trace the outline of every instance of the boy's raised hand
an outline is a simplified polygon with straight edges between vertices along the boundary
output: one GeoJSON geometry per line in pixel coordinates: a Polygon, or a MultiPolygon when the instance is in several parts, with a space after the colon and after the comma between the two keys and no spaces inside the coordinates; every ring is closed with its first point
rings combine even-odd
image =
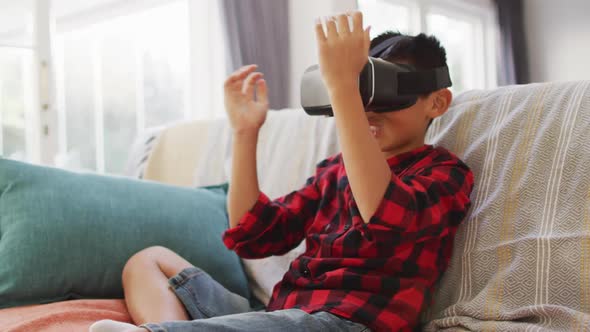
{"type": "Polygon", "coordinates": [[[228,77],[224,84],[224,97],[225,107],[233,130],[237,132],[258,131],[265,122],[269,105],[268,100],[267,85],[262,73],[255,71],[258,65],[250,65],[240,68],[228,77]]]}
{"type": "Polygon", "coordinates": [[[358,78],[361,71],[367,62],[370,45],[370,27],[363,30],[363,18],[362,13],[357,11],[349,14],[343,14],[328,18],[325,23],[326,27],[326,32],[324,30],[322,22],[319,18],[316,23],[316,36],[318,45],[320,69],[325,83],[330,92],[341,87],[358,89],[358,78]],[[352,28],[349,24],[349,17],[352,17],[352,28]]]}

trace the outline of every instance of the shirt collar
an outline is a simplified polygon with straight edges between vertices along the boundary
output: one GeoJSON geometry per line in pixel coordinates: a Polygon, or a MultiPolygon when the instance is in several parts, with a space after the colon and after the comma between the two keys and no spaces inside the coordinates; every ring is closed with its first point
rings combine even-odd
{"type": "Polygon", "coordinates": [[[387,161],[389,166],[394,170],[399,170],[404,169],[410,166],[417,158],[419,156],[423,155],[423,152],[429,151],[434,148],[432,145],[426,144],[422,146],[410,151],[404,152],[394,156],[388,158],[387,161]]]}

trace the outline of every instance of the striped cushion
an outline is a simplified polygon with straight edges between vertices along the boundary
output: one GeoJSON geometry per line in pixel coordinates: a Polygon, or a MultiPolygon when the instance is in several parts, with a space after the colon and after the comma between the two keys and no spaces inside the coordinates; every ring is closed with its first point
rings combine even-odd
{"type": "Polygon", "coordinates": [[[425,330],[487,330],[510,331],[534,328],[574,331],[590,329],[590,81],[536,84],[505,87],[489,91],[469,91],[458,96],[448,113],[435,121],[427,137],[428,142],[446,147],[461,157],[473,170],[476,181],[470,213],[457,234],[452,261],[434,297],[434,303],[424,315],[425,330]]]}

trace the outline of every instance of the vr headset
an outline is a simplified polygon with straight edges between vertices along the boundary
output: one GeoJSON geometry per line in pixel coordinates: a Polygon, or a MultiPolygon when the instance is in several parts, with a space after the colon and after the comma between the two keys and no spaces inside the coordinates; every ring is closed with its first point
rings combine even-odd
{"type": "MultiPolygon", "coordinates": [[[[416,103],[418,96],[451,86],[451,82],[448,67],[440,67],[429,70],[418,70],[410,65],[393,63],[380,59],[389,56],[391,52],[399,41],[406,38],[413,38],[406,36],[395,36],[379,44],[370,50],[368,61],[359,76],[359,88],[365,111],[381,113],[401,110],[410,107],[416,103]]],[[[327,88],[324,83],[318,65],[313,65],[306,70],[301,81],[301,104],[307,114],[314,116],[320,115],[333,116],[332,108],[327,88]]]]}

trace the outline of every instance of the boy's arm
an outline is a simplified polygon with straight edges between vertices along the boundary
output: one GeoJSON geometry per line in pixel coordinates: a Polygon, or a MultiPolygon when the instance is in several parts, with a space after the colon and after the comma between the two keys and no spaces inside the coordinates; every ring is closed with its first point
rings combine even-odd
{"type": "Polygon", "coordinates": [[[339,138],[341,143],[343,159],[352,192],[363,221],[367,223],[374,214],[383,198],[392,176],[392,172],[377,142],[370,133],[368,121],[365,115],[358,87],[353,90],[344,88],[332,92],[331,96],[339,138]]]}
{"type": "Polygon", "coordinates": [[[352,16],[353,25],[350,29],[347,15],[341,15],[326,22],[326,34],[320,21],[316,22],[316,33],[318,44],[320,67],[324,80],[329,91],[342,149],[342,155],[352,192],[363,220],[368,222],[382,200],[392,174],[386,159],[377,142],[371,135],[358,87],[358,76],[367,61],[370,43],[369,29],[363,30],[361,12],[354,12],[352,16]]]}
{"type": "Polygon", "coordinates": [[[263,192],[259,194],[253,206],[240,218],[237,226],[226,231],[223,235],[223,240],[227,248],[235,251],[242,258],[261,258],[273,255],[281,255],[296,247],[304,238],[307,230],[313,223],[319,207],[321,196],[315,176],[311,176],[303,188],[271,201],[263,192]]]}
{"type": "Polygon", "coordinates": [[[314,177],[310,178],[304,188],[278,199],[272,201],[260,191],[257,173],[256,151],[259,131],[265,121],[268,110],[267,86],[260,73],[255,72],[256,65],[244,66],[228,77],[224,85],[225,106],[233,132],[233,150],[232,171],[229,188],[227,209],[230,227],[222,237],[226,246],[246,258],[257,258],[286,252],[298,244],[304,238],[305,230],[314,218],[319,202],[320,194],[314,177]],[[256,89],[256,100],[253,96],[256,89]]]}
{"type": "Polygon", "coordinates": [[[235,132],[233,136],[233,150],[231,178],[228,195],[228,203],[227,205],[230,229],[236,227],[241,217],[245,215],[255,204],[260,193],[257,171],[256,153],[258,137],[258,131],[248,131],[244,132],[235,132]]]}
{"type": "Polygon", "coordinates": [[[256,149],[259,131],[266,119],[268,108],[268,101],[267,86],[262,73],[256,71],[257,65],[249,65],[241,68],[229,76],[224,84],[224,101],[225,107],[233,133],[233,152],[232,171],[228,196],[227,210],[231,227],[235,227],[238,223],[239,218],[245,214],[255,203],[260,192],[258,182],[256,163],[256,149]],[[253,98],[256,89],[257,99],[253,98]]]}
{"type": "Polygon", "coordinates": [[[319,205],[320,195],[316,182],[316,177],[310,177],[304,187],[287,195],[272,201],[260,191],[257,174],[256,149],[258,138],[258,132],[234,133],[233,144],[232,177],[229,188],[228,199],[228,212],[230,227],[223,235],[224,242],[228,248],[235,251],[240,256],[244,258],[261,258],[273,255],[281,255],[292,249],[302,241],[305,235],[305,231],[313,221],[319,205]]]}

